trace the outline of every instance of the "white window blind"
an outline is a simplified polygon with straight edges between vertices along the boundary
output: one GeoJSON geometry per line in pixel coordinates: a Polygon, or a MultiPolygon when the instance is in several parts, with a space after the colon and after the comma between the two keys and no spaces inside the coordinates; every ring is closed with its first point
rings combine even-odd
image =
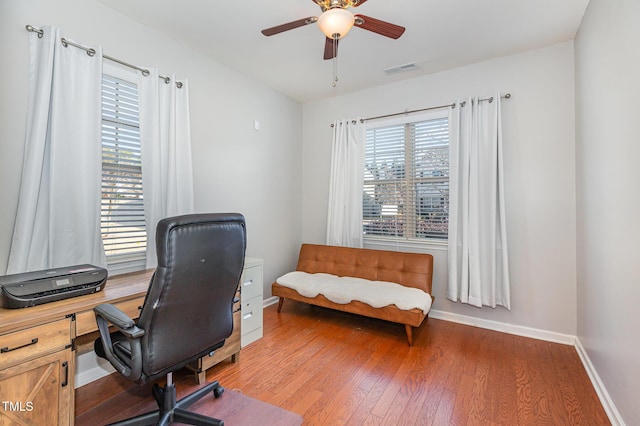
{"type": "Polygon", "coordinates": [[[137,86],[134,82],[103,74],[102,89],[102,185],[101,232],[109,266],[116,265],[116,269],[143,269],[146,250],[147,236],[145,224],[142,185],[141,152],[139,122],[139,106],[137,86]]]}
{"type": "Polygon", "coordinates": [[[366,137],[364,191],[363,196],[363,230],[366,238],[392,237],[407,239],[446,239],[448,231],[449,177],[449,163],[448,152],[449,138],[448,119],[445,115],[436,118],[419,121],[408,122],[367,129],[366,137]]]}

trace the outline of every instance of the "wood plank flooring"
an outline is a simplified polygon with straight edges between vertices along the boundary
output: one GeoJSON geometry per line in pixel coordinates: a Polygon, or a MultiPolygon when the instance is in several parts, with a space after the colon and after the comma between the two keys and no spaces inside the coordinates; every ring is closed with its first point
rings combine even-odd
{"type": "MultiPolygon", "coordinates": [[[[207,371],[207,381],[217,380],[228,389],[236,389],[251,397],[302,415],[305,425],[605,425],[610,423],[574,348],[569,346],[541,341],[433,319],[414,332],[414,347],[408,348],[403,326],[286,300],[280,315],[272,305],[264,310],[264,338],[242,349],[238,363],[226,361],[207,371]]],[[[115,418],[149,411],[155,407],[148,386],[133,385],[115,376],[110,376],[76,390],[76,425],[103,424],[115,418]]],[[[179,397],[199,387],[190,374],[175,374],[179,397]]]]}

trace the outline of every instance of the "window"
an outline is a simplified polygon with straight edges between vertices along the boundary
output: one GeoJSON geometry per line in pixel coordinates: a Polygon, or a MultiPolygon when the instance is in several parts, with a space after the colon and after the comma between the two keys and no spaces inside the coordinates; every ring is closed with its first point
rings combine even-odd
{"type": "Polygon", "coordinates": [[[369,127],[366,131],[366,137],[363,206],[363,230],[365,239],[393,237],[407,240],[446,239],[448,232],[449,180],[449,133],[447,112],[422,116],[410,122],[406,117],[379,127],[369,127]]]}
{"type": "Polygon", "coordinates": [[[145,264],[147,237],[145,222],[142,187],[141,146],[140,142],[138,90],[135,82],[103,73],[102,88],[102,190],[101,213],[101,231],[110,271],[124,272],[144,269],[145,264]]]}

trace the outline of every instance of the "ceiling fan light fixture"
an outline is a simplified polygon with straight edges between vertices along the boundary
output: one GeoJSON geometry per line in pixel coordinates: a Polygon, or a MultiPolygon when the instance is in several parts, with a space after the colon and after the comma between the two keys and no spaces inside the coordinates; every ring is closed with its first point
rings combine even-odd
{"type": "Polygon", "coordinates": [[[322,32],[330,39],[339,39],[345,36],[353,26],[355,21],[355,18],[353,14],[346,10],[341,8],[331,8],[322,13],[318,19],[317,23],[322,32]]]}

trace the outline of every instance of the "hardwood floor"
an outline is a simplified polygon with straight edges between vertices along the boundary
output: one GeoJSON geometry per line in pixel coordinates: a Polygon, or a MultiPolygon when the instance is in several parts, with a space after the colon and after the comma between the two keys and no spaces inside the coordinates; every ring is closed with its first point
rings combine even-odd
{"type": "MultiPolygon", "coordinates": [[[[239,362],[233,363],[226,361],[207,371],[207,380],[217,380],[228,389],[236,389],[254,398],[302,415],[306,425],[606,425],[610,423],[574,348],[569,346],[541,341],[433,319],[414,332],[414,347],[408,348],[403,326],[302,304],[286,300],[280,315],[272,305],[264,310],[264,338],[242,349],[239,362]]],[[[76,425],[100,425],[120,417],[147,411],[155,407],[148,386],[136,386],[112,376],[76,389],[76,425]]],[[[179,396],[198,388],[191,374],[175,374],[179,396]]]]}

